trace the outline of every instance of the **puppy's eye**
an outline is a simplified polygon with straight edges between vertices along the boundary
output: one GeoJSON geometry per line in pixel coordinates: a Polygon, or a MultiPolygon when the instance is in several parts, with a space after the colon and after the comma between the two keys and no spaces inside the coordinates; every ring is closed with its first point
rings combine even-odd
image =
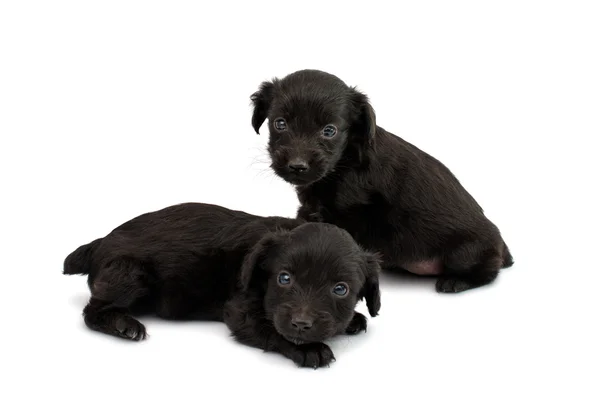
{"type": "Polygon", "coordinates": [[[275,128],[280,131],[285,130],[287,127],[286,121],[284,119],[280,118],[279,118],[275,120],[274,125],[275,128]]]}
{"type": "Polygon", "coordinates": [[[335,126],[331,125],[327,125],[323,130],[322,133],[324,137],[329,138],[333,137],[337,133],[337,129],[335,126]]]}
{"type": "Polygon", "coordinates": [[[347,285],[344,283],[338,283],[333,289],[333,293],[338,296],[342,297],[346,295],[347,295],[348,291],[349,290],[347,285]]]}
{"type": "Polygon", "coordinates": [[[289,273],[285,272],[281,272],[278,276],[278,283],[281,285],[287,285],[291,283],[291,277],[289,273]]]}

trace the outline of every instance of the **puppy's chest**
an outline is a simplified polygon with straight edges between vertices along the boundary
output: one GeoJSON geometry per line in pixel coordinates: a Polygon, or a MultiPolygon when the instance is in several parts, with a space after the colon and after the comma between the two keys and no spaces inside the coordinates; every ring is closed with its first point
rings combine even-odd
{"type": "Polygon", "coordinates": [[[304,195],[304,200],[305,205],[309,206],[313,212],[319,213],[323,221],[339,224],[354,223],[361,223],[367,220],[380,219],[386,216],[391,206],[378,191],[362,187],[358,184],[354,184],[351,182],[341,182],[334,185],[332,184],[325,187],[317,187],[304,195]]]}
{"type": "Polygon", "coordinates": [[[365,188],[365,187],[360,186],[358,182],[348,181],[350,182],[344,182],[339,184],[334,196],[333,205],[339,209],[344,211],[350,209],[362,206],[370,206],[379,201],[374,196],[380,195],[379,193],[365,188]]]}
{"type": "Polygon", "coordinates": [[[334,207],[343,210],[353,207],[363,205],[370,205],[372,201],[372,195],[374,192],[361,185],[359,181],[343,179],[329,182],[315,186],[307,191],[307,196],[317,199],[322,205],[330,208],[334,207]]]}

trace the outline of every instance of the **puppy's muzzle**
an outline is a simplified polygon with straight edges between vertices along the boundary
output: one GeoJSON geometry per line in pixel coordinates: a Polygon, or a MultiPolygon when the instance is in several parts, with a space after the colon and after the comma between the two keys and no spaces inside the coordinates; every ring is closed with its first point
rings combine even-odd
{"type": "Polygon", "coordinates": [[[289,172],[293,173],[298,175],[303,174],[309,171],[309,163],[301,159],[295,158],[290,161],[287,166],[289,172]]]}
{"type": "Polygon", "coordinates": [[[292,327],[296,329],[299,332],[304,332],[312,328],[314,321],[314,319],[310,317],[306,316],[296,316],[292,318],[291,323],[292,327]]]}

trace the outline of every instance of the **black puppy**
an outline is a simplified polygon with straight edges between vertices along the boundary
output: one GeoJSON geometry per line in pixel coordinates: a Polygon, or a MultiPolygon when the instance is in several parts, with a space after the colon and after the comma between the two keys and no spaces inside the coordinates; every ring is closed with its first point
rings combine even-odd
{"type": "Polygon", "coordinates": [[[317,367],[329,364],[335,358],[324,340],[340,333],[355,334],[366,329],[366,317],[354,311],[358,300],[365,298],[370,315],[376,316],[381,306],[378,280],[379,262],[376,254],[362,250],[346,231],[330,224],[310,223],[279,217],[262,217],[209,204],[187,203],[140,215],[116,228],[106,236],[78,248],[65,259],[63,274],[87,274],[91,298],[83,313],[86,325],[93,330],[137,341],[146,337],[145,327],[132,316],[136,312],[151,311],[166,319],[211,319],[225,322],[236,340],[248,345],[283,354],[301,366],[317,367]]]}
{"type": "Polygon", "coordinates": [[[257,134],[265,119],[269,119],[270,136],[268,146],[274,172],[288,182],[295,185],[301,205],[297,217],[312,221],[328,222],[348,230],[362,247],[380,252],[383,256],[382,268],[401,268],[419,275],[440,275],[435,288],[440,292],[459,292],[493,282],[501,268],[512,265],[513,259],[498,229],[485,215],[481,207],[442,163],[406,141],[376,125],[375,113],[366,95],[347,85],[335,76],[318,70],[301,70],[280,79],[264,82],[251,97],[254,105],[252,124],[257,134]]]}

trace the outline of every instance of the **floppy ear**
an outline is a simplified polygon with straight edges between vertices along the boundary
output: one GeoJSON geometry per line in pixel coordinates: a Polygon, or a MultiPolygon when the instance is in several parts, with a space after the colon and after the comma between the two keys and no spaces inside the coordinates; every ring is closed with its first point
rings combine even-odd
{"type": "Polygon", "coordinates": [[[265,81],[261,84],[258,91],[251,95],[251,100],[253,104],[254,108],[252,119],[252,125],[257,134],[259,134],[259,130],[261,126],[267,117],[268,111],[270,107],[272,99],[273,99],[274,83],[265,81]]]}
{"type": "Polygon", "coordinates": [[[265,264],[268,257],[273,250],[289,232],[273,232],[267,234],[248,252],[244,258],[241,269],[239,281],[243,292],[247,291],[251,286],[256,285],[256,281],[264,279],[265,264]]]}
{"type": "Polygon", "coordinates": [[[356,118],[352,127],[353,132],[361,137],[364,144],[372,145],[375,138],[376,130],[377,127],[375,111],[371,105],[367,96],[353,88],[353,93],[351,99],[353,105],[356,118]]]}
{"type": "Polygon", "coordinates": [[[359,296],[360,299],[365,298],[369,314],[373,317],[377,316],[381,306],[379,283],[380,261],[380,257],[377,253],[365,252],[364,257],[363,271],[365,275],[365,282],[359,296]]]}

